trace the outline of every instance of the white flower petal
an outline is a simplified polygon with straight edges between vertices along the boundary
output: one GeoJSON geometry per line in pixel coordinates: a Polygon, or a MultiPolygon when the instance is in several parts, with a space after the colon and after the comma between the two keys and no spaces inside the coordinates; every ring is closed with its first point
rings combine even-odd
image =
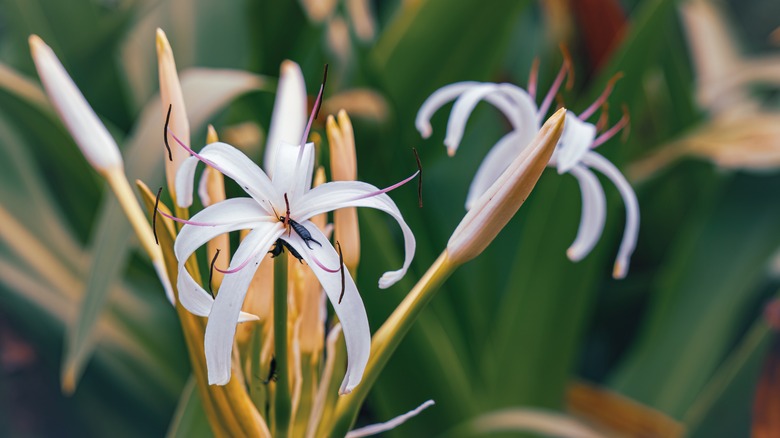
{"type": "Polygon", "coordinates": [[[250,198],[231,198],[206,208],[192,217],[190,222],[215,224],[215,226],[184,225],[178,235],[174,245],[174,251],[177,259],[181,265],[201,246],[218,235],[237,230],[253,228],[261,223],[273,223],[281,226],[276,218],[269,217],[257,202],[250,198]]]}
{"type": "Polygon", "coordinates": [[[514,130],[527,130],[532,131],[528,134],[530,140],[541,127],[538,117],[538,109],[535,102],[525,90],[515,85],[507,83],[498,84],[499,89],[513,105],[514,109],[512,112],[514,117],[510,118],[514,130]]]}
{"type": "Polygon", "coordinates": [[[32,35],[29,39],[32,55],[39,75],[46,91],[54,107],[70,133],[86,158],[95,169],[102,171],[112,167],[121,166],[123,162],[121,154],[115,141],[78,89],[50,47],[43,42],[38,36],[32,35]]]}
{"type": "Polygon", "coordinates": [[[182,162],[175,176],[176,202],[180,208],[189,208],[192,204],[193,200],[194,180],[194,174],[199,161],[196,157],[191,156],[182,162]]]}
{"type": "MultiPolygon", "coordinates": [[[[454,155],[462,139],[467,121],[477,104],[482,100],[492,95],[496,98],[498,88],[496,84],[487,83],[475,86],[465,92],[455,101],[448,121],[446,134],[444,143],[448,150],[449,155],[454,155]]],[[[513,120],[514,119],[512,111],[504,113],[513,120]]]]}
{"type": "Polygon", "coordinates": [[[629,183],[616,167],[608,160],[596,152],[590,151],[583,157],[582,162],[587,165],[601,172],[613,182],[622,196],[626,209],[626,220],[623,238],[620,245],[614,266],[613,275],[614,278],[624,278],[628,270],[631,255],[635,248],[638,236],[639,224],[640,219],[638,202],[635,194],[629,183]]]}
{"type": "Polygon", "coordinates": [[[201,201],[201,204],[205,207],[212,205],[211,198],[208,191],[208,172],[204,171],[201,176],[198,188],[198,194],[201,201]]]}
{"type": "Polygon", "coordinates": [[[434,400],[428,400],[413,410],[383,423],[371,425],[354,430],[347,433],[346,438],[360,438],[374,435],[394,429],[413,417],[417,415],[425,409],[435,404],[434,400]]]}
{"type": "Polygon", "coordinates": [[[314,143],[308,143],[306,144],[302,154],[300,152],[300,146],[297,144],[282,143],[277,150],[272,181],[277,191],[282,194],[287,193],[289,199],[298,198],[311,187],[314,165],[314,143]],[[301,158],[298,163],[299,154],[301,158]]]}
{"type": "Polygon", "coordinates": [[[470,210],[474,203],[501,175],[526,146],[529,144],[536,132],[531,130],[513,130],[500,139],[491,149],[481,163],[470,186],[465,205],[466,210],[470,210]]]}
{"type": "Polygon", "coordinates": [[[581,165],[576,165],[568,172],[578,179],[581,192],[582,202],[582,210],[580,222],[576,238],[567,251],[568,258],[575,262],[579,261],[589,254],[602,234],[606,216],[606,198],[602,187],[597,177],[589,170],[581,165]]]}
{"type": "Polygon", "coordinates": [[[567,111],[563,133],[556,148],[554,160],[556,166],[559,174],[566,173],[581,160],[585,153],[590,150],[590,145],[593,144],[596,134],[596,127],[592,124],[580,120],[574,113],[567,111]]]}
{"type": "Polygon", "coordinates": [[[318,265],[321,264],[331,269],[339,268],[339,255],[323,233],[310,221],[300,222],[322,246],[310,242],[311,250],[296,233],[283,237],[304,259],[317,277],[331,302],[342,326],[347,350],[348,360],[346,374],[340,388],[340,394],[346,394],[352,391],[361,381],[369,357],[371,336],[366,313],[361,297],[351,276],[343,264],[344,294],[339,304],[342,287],[342,276],[340,272],[329,272],[318,265]]]}
{"type": "Polygon", "coordinates": [[[305,82],[300,67],[296,63],[288,60],[282,63],[279,82],[266,144],[264,160],[264,167],[271,178],[274,172],[273,167],[276,160],[276,153],[281,143],[300,144],[307,119],[307,106],[305,82]]]}
{"type": "MultiPolygon", "coordinates": [[[[273,185],[262,169],[236,148],[226,143],[217,142],[208,145],[202,149],[199,155],[213,164],[217,170],[233,180],[265,209],[269,215],[273,214],[270,206],[266,207],[268,201],[274,204],[283,202],[281,195],[274,189],[273,185]]],[[[193,185],[195,166],[191,164],[186,164],[179,169],[176,180],[177,190],[177,198],[184,194],[184,190],[192,191],[193,185]]],[[[192,199],[191,192],[188,199],[192,199]]]]}
{"type": "MultiPolygon", "coordinates": [[[[181,304],[192,314],[203,317],[207,317],[210,313],[215,299],[199,285],[188,275],[181,281],[185,286],[179,294],[181,304]]],[[[250,313],[240,312],[238,323],[259,320],[259,317],[250,313]]]]}
{"type": "Polygon", "coordinates": [[[482,85],[480,82],[460,82],[445,86],[435,91],[432,95],[427,98],[418,111],[415,122],[415,126],[423,138],[428,138],[432,133],[432,128],[430,124],[430,119],[436,111],[448,102],[455,99],[459,95],[476,86],[482,85]]]}
{"type": "Polygon", "coordinates": [[[210,313],[206,327],[204,341],[209,384],[225,385],[230,380],[233,343],[241,309],[246,293],[259,264],[266,255],[267,251],[283,231],[278,228],[275,224],[267,223],[259,226],[249,233],[238,247],[230,265],[231,270],[243,264],[249,256],[249,261],[244,268],[230,274],[225,274],[221,288],[222,292],[217,295],[210,313]]]}
{"type": "Polygon", "coordinates": [[[367,207],[380,210],[392,216],[397,222],[401,228],[404,238],[405,256],[402,268],[396,271],[385,272],[379,281],[379,287],[384,289],[391,286],[403,277],[411,263],[416,248],[416,244],[414,236],[396,205],[389,196],[383,193],[375,196],[370,195],[380,190],[374,186],[360,181],[336,181],[326,183],[314,188],[304,195],[296,206],[301,205],[295,210],[302,220],[308,219],[318,214],[347,207],[367,207]]]}

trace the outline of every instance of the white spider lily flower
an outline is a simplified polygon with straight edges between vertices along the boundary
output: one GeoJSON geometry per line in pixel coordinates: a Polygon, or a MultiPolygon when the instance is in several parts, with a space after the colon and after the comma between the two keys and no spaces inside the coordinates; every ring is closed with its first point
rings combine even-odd
{"type": "MultiPolygon", "coordinates": [[[[535,71],[529,85],[530,93],[515,85],[504,83],[461,82],[448,85],[436,91],[423,103],[416,117],[416,127],[425,139],[432,134],[430,119],[437,110],[450,101],[455,101],[449,119],[444,142],[450,156],[454,155],[462,139],[466,123],[473,110],[480,101],[485,100],[500,110],[512,124],[512,129],[493,146],[481,164],[471,184],[466,202],[466,208],[471,209],[477,200],[501,175],[513,161],[529,144],[541,127],[541,121],[548,111],[554,96],[562,84],[568,69],[566,61],[540,107],[535,105],[535,71]]],[[[610,179],[618,188],[626,207],[626,221],[623,239],[619,248],[613,272],[614,278],[623,278],[627,273],[630,257],[636,245],[639,222],[639,209],[635,193],[625,178],[613,164],[593,149],[608,140],[628,124],[627,114],[615,125],[599,135],[597,127],[586,121],[604,104],[615,82],[616,76],[608,85],[603,94],[587,109],[579,115],[567,111],[563,133],[547,166],[556,168],[559,174],[570,173],[578,180],[582,194],[582,214],[577,236],[566,253],[572,261],[579,261],[593,249],[603,230],[606,213],[605,192],[591,169],[598,170],[610,179]]]]}
{"type": "MultiPolygon", "coordinates": [[[[178,144],[193,155],[182,164],[176,179],[177,199],[185,199],[184,193],[192,194],[195,168],[198,162],[203,162],[235,181],[250,197],[228,199],[211,205],[187,220],[174,219],[184,223],[173,247],[179,264],[178,288],[182,305],[195,315],[209,316],[205,334],[205,351],[210,384],[225,384],[230,380],[232,347],[241,308],[249,285],[260,262],[275,245],[284,245],[308,264],[321,283],[342,325],[349,359],[346,374],[339,392],[348,393],[360,382],[369,356],[370,332],[364,306],[354,281],[341,263],[339,255],[323,233],[309,220],[314,216],[346,207],[370,207],[386,212],[396,219],[403,232],[405,243],[405,258],[401,269],[385,273],[379,280],[379,288],[387,288],[402,278],[409,266],[415,250],[415,239],[394,202],[385,193],[414,178],[416,174],[397,184],[381,190],[372,185],[357,181],[330,182],[311,188],[314,159],[314,144],[292,145],[282,140],[266,146],[273,149],[271,164],[267,155],[265,172],[235,147],[220,142],[209,144],[197,154],[172,134],[178,144]],[[189,257],[201,246],[219,234],[246,229],[252,230],[238,247],[227,270],[219,270],[225,274],[219,293],[215,299],[193,279],[184,266],[189,257]]],[[[276,104],[271,126],[286,126],[278,138],[306,137],[308,126],[302,135],[298,124],[278,124],[276,119],[303,108],[293,104],[276,104]]],[[[281,87],[276,101],[287,99],[287,88],[281,87]]],[[[300,69],[287,69],[299,75],[300,69]]]]}
{"type": "Polygon", "coordinates": [[[86,158],[95,169],[104,174],[111,169],[121,167],[123,163],[121,154],[115,141],[76,86],[50,47],[43,42],[37,35],[30,35],[29,42],[33,59],[45,89],[54,107],[86,158]]]}

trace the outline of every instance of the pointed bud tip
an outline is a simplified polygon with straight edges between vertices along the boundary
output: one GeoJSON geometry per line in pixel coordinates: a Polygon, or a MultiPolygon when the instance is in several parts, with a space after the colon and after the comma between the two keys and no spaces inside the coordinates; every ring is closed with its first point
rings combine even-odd
{"type": "Polygon", "coordinates": [[[621,279],[625,278],[627,273],[626,270],[626,265],[621,262],[616,262],[614,266],[612,275],[614,279],[621,279]]]}
{"type": "Polygon", "coordinates": [[[207,128],[207,133],[206,140],[207,144],[209,144],[214,143],[219,141],[218,135],[215,129],[212,124],[209,124],[207,128]]]}
{"type": "Polygon", "coordinates": [[[35,34],[31,34],[28,38],[28,44],[29,42],[30,49],[34,57],[36,55],[36,51],[43,48],[48,47],[45,43],[39,36],[35,34]]]}
{"type": "Polygon", "coordinates": [[[169,42],[165,33],[161,28],[157,28],[156,33],[156,45],[158,56],[162,55],[163,53],[171,51],[169,42]]]}

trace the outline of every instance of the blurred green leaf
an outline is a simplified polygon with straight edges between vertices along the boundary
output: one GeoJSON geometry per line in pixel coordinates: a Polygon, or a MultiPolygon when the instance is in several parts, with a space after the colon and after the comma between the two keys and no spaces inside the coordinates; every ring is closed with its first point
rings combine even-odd
{"type": "Polygon", "coordinates": [[[208,438],[213,437],[213,433],[206,417],[197,387],[196,380],[191,376],[183,390],[175,413],[166,435],[167,438],[208,438]]]}

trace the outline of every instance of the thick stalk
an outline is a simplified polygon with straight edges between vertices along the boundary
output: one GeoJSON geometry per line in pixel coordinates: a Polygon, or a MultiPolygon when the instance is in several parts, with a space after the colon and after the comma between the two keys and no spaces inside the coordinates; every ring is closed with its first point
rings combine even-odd
{"type": "Polygon", "coordinates": [[[288,273],[288,258],[286,254],[282,254],[274,259],[274,338],[276,369],[277,377],[275,395],[275,406],[274,437],[282,438],[287,436],[291,417],[291,401],[289,379],[287,318],[288,320],[288,287],[287,283],[288,273]]]}
{"type": "Polygon", "coordinates": [[[335,419],[330,437],[344,437],[352,427],[362,404],[376,380],[391,356],[418,317],[435,295],[441,285],[452,273],[458,265],[452,262],[446,250],[438,258],[395,310],[375,334],[372,340],[370,357],[362,381],[352,393],[340,397],[335,410],[335,419]]]}

